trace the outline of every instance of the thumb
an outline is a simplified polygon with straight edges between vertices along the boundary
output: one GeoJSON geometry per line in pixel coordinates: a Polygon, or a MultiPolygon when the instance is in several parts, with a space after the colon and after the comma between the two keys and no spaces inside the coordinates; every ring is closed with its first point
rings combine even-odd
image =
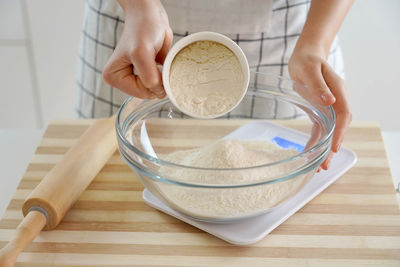
{"type": "Polygon", "coordinates": [[[323,105],[332,105],[336,100],[335,96],[332,93],[324,79],[322,72],[322,64],[314,68],[310,71],[306,73],[303,78],[303,81],[308,88],[310,95],[311,99],[313,99],[317,103],[323,105]]]}
{"type": "Polygon", "coordinates": [[[172,45],[173,39],[173,34],[171,29],[169,27],[166,31],[164,41],[162,46],[156,57],[156,61],[160,63],[161,64],[163,64],[166,57],[172,45]]]}

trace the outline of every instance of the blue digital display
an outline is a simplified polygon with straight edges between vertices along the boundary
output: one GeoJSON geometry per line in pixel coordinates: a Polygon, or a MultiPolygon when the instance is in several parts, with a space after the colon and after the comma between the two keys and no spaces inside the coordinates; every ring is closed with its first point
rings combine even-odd
{"type": "Polygon", "coordinates": [[[292,149],[296,150],[300,152],[302,152],[305,146],[298,144],[280,137],[276,136],[271,140],[271,141],[278,145],[279,146],[285,149],[292,149]]]}

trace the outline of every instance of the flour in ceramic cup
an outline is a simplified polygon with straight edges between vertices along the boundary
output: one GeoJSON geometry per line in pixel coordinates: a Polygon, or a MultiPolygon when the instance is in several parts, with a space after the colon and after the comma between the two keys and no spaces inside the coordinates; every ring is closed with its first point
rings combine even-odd
{"type": "Polygon", "coordinates": [[[234,108],[241,99],[246,88],[244,88],[244,77],[241,65],[235,54],[227,47],[219,43],[212,41],[196,41],[183,48],[175,57],[171,65],[169,78],[169,82],[172,94],[179,108],[186,113],[203,117],[216,117],[224,114],[234,108]]]}

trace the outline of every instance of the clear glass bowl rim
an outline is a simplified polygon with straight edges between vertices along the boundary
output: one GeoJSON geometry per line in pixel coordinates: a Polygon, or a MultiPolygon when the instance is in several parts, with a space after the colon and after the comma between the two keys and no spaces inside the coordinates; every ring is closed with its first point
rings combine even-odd
{"type": "MultiPolygon", "coordinates": [[[[141,110],[143,104],[151,102],[149,101],[140,104],[135,111],[131,113],[127,119],[120,124],[121,115],[124,110],[133,97],[129,97],[123,103],[117,113],[115,124],[118,139],[131,151],[133,152],[141,158],[148,160],[158,165],[160,165],[204,171],[239,171],[263,168],[285,163],[304,157],[311,153],[328,142],[333,134],[336,124],[336,117],[332,106],[327,106],[332,117],[332,125],[325,125],[329,130],[328,134],[323,137],[319,142],[306,150],[295,155],[278,161],[266,164],[242,168],[206,168],[183,165],[162,160],[152,156],[136,148],[128,141],[123,133],[123,128],[126,121],[137,120],[137,118],[148,113],[155,104],[160,105],[165,102],[169,102],[169,99],[155,100],[150,101],[157,101],[152,105],[141,110]]],[[[291,90],[285,89],[280,89],[280,92],[267,89],[259,88],[256,90],[249,85],[248,91],[250,90],[256,93],[265,93],[276,96],[280,96],[286,98],[290,97],[290,102],[298,102],[309,107],[322,117],[325,124],[328,121],[323,114],[307,101],[303,98],[295,94],[291,90]]],[[[162,178],[158,175],[155,176],[171,183],[198,187],[195,183],[187,183],[181,182],[171,179],[162,178]]],[[[266,74],[281,80],[286,80],[298,86],[306,87],[298,83],[285,77],[272,74],[266,74]]],[[[280,181],[284,178],[280,177],[270,181],[271,182],[278,180],[280,181]]],[[[308,165],[306,163],[298,168],[299,170],[308,165]]],[[[266,184],[265,182],[260,183],[254,183],[250,185],[266,184]]],[[[264,73],[252,72],[256,74],[267,75],[264,73]]],[[[149,169],[145,166],[141,165],[142,168],[149,169]]],[[[314,158],[317,158],[322,155],[319,155],[314,158]]],[[[131,162],[127,162],[131,165],[131,162]]],[[[210,187],[215,187],[214,185],[210,187]]]]}

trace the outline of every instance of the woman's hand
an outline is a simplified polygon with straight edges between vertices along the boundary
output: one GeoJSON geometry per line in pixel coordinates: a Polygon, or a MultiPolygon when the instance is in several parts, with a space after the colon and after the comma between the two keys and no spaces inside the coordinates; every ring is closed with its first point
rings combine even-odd
{"type": "Polygon", "coordinates": [[[156,97],[161,98],[165,97],[165,92],[162,83],[161,73],[157,66],[158,64],[162,64],[171,46],[173,37],[172,31],[169,25],[167,14],[159,0],[119,0],[119,3],[123,9],[125,14],[125,23],[123,32],[115,50],[103,70],[103,79],[112,86],[119,89],[128,94],[140,98],[152,99],[156,97]]]}
{"type": "MultiPolygon", "coordinates": [[[[331,45],[343,21],[354,0],[312,0],[307,19],[290,60],[289,61],[289,72],[293,80],[308,86],[304,89],[296,88],[300,95],[307,99],[322,105],[333,105],[336,115],[336,127],[333,137],[331,153],[321,166],[325,170],[329,168],[330,162],[333,154],[339,151],[342,142],[346,131],[352,118],[348,101],[346,86],[344,80],[340,78],[328,64],[326,60],[328,57],[331,45]]],[[[318,128],[313,127],[311,140],[318,132],[318,128]]]]}
{"type": "Polygon", "coordinates": [[[331,153],[321,166],[325,170],[329,169],[330,162],[334,153],[338,152],[343,141],[345,133],[352,119],[352,115],[349,106],[346,85],[344,81],[327,62],[324,57],[325,52],[317,49],[298,45],[295,49],[289,62],[289,72],[292,79],[302,84],[306,85],[306,88],[296,87],[298,93],[306,99],[321,105],[332,105],[336,114],[336,127],[333,137],[331,153]]]}

